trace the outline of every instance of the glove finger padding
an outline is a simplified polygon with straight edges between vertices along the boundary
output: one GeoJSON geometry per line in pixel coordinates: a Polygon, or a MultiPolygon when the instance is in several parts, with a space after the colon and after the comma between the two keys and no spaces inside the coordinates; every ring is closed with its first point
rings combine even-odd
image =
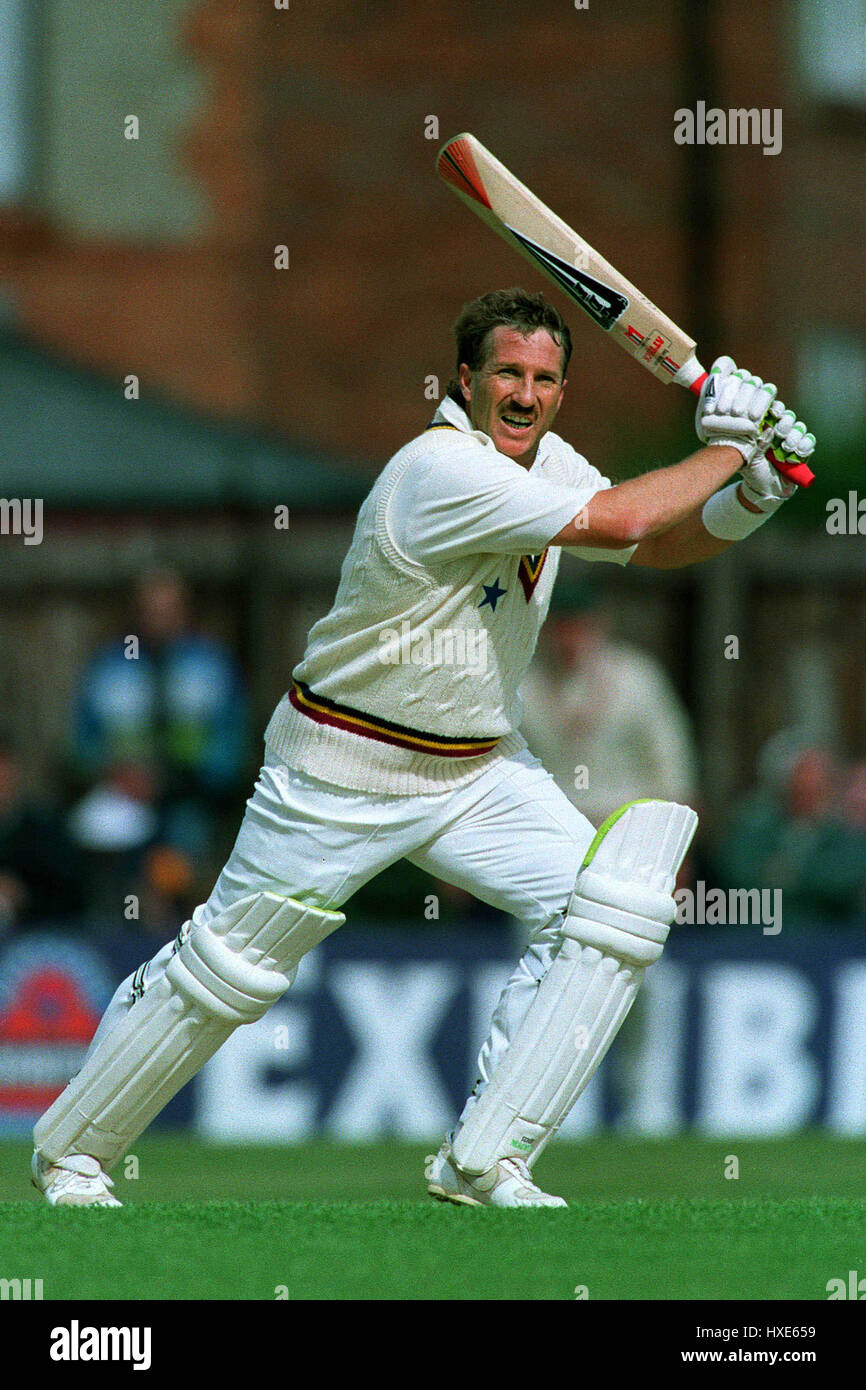
{"type": "Polygon", "coordinates": [[[795,415],[780,402],[774,402],[770,412],[771,419],[775,417],[774,422],[765,429],[747,465],[741,472],[744,493],[747,499],[763,511],[773,510],[797,490],[796,485],[772,466],[773,457],[783,461],[799,463],[806,462],[814,451],[816,442],[815,437],[795,415]]]}
{"type": "Polygon", "coordinates": [[[754,422],[758,427],[762,426],[769,412],[777,392],[775,385],[762,382],[760,378],[752,378],[751,383],[745,382],[735,401],[735,413],[741,414],[754,422]]]}
{"type": "Polygon", "coordinates": [[[714,404],[708,412],[720,416],[737,417],[758,424],[762,423],[769,411],[778,389],[772,384],[764,384],[761,378],[738,372],[726,378],[720,388],[714,404]]]}
{"type": "Polygon", "coordinates": [[[728,356],[720,356],[712,363],[709,374],[708,380],[718,386],[719,379],[727,376],[737,371],[736,364],[732,358],[728,356]]]}
{"type": "Polygon", "coordinates": [[[776,396],[777,389],[774,385],[735,367],[730,358],[719,358],[714,364],[698,407],[696,424],[698,436],[705,444],[726,444],[738,448],[747,460],[758,439],[761,428],[768,416],[776,396]]]}
{"type": "MultiPolygon", "coordinates": [[[[784,458],[799,461],[806,461],[813,454],[816,444],[816,437],[806,429],[804,422],[796,421],[780,438],[778,444],[774,441],[773,447],[781,450],[784,458]]],[[[779,435],[778,429],[774,434],[779,435]]]]}
{"type": "Polygon", "coordinates": [[[711,407],[710,403],[716,399],[720,386],[729,374],[736,371],[736,365],[730,357],[723,356],[716,359],[713,363],[699,394],[696,410],[696,426],[699,426],[701,418],[711,407]]]}
{"type": "Polygon", "coordinates": [[[796,418],[795,413],[784,405],[781,401],[775,400],[771,409],[771,415],[773,438],[783,439],[794,425],[796,418]]]}
{"type": "Polygon", "coordinates": [[[773,428],[768,445],[771,454],[780,460],[798,463],[806,462],[814,452],[816,445],[816,436],[807,430],[805,423],[797,419],[792,411],[786,409],[773,428]]]}
{"type": "Polygon", "coordinates": [[[736,399],[744,383],[744,376],[742,372],[736,371],[722,377],[718,380],[714,398],[707,399],[705,415],[729,416],[733,412],[736,399]]]}
{"type": "MultiPolygon", "coordinates": [[[[774,425],[779,416],[777,414],[777,400],[778,388],[774,383],[764,382],[762,388],[762,395],[765,402],[764,414],[760,418],[759,423],[760,429],[766,429],[774,425]]],[[[756,398],[757,405],[760,398],[756,398]]]]}

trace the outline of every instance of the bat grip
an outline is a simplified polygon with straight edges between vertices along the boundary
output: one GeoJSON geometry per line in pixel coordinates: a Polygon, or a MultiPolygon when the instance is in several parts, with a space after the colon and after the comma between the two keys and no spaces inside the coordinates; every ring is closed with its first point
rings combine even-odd
{"type": "MultiPolygon", "coordinates": [[[[799,486],[807,488],[815,481],[815,475],[805,462],[798,463],[782,460],[777,457],[771,448],[765,455],[766,459],[785,477],[799,486]]],[[[704,371],[688,388],[692,393],[698,396],[707,378],[708,374],[704,371]]]]}

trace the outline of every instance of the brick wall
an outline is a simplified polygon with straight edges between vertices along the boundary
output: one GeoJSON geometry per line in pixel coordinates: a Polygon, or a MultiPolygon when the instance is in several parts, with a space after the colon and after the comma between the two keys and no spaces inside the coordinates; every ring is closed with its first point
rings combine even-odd
{"type": "MultiPolygon", "coordinates": [[[[683,219],[691,157],[673,141],[673,113],[689,89],[680,4],[613,0],[579,11],[565,0],[538,7],[529,0],[503,0],[493,8],[447,0],[318,0],[279,11],[256,0],[200,0],[179,37],[206,75],[207,96],[178,153],[208,195],[211,223],[194,241],[166,247],[72,242],[30,217],[0,222],[0,270],[26,330],[72,358],[118,375],[137,371],[144,385],[211,412],[277,427],[295,438],[374,466],[427,421],[424,378],[434,372],[444,386],[452,368],[449,327],[461,303],[487,288],[510,283],[543,288],[529,267],[475,221],[433,175],[434,152],[445,137],[469,128],[684,325],[716,320],[721,338],[705,346],[783,376],[792,363],[791,302],[819,315],[830,305],[863,327],[863,295],[839,303],[843,272],[827,258],[808,255],[818,240],[854,250],[862,243],[864,213],[852,191],[864,138],[817,128],[792,80],[787,6],[733,1],[710,7],[715,96],[721,104],[784,106],[786,145],[778,160],[753,149],[704,150],[719,197],[718,246],[707,248],[707,283],[701,284],[701,248],[683,219]],[[291,269],[273,269],[273,247],[289,246],[291,269]],[[818,195],[828,177],[844,194],[830,203],[818,195]],[[439,139],[424,139],[428,116],[439,121],[439,139]]],[[[576,351],[561,429],[604,468],[644,435],[688,421],[688,403],[628,362],[573,310],[576,351]]]]}

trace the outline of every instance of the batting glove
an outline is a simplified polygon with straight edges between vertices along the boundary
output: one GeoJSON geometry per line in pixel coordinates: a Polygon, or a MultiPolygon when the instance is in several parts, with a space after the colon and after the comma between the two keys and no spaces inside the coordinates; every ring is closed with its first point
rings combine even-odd
{"type": "Polygon", "coordinates": [[[701,392],[696,413],[696,428],[699,439],[707,445],[724,445],[737,448],[748,465],[760,440],[765,420],[777,394],[777,388],[741,369],[728,357],[719,357],[713,364],[701,392]]]}
{"type": "Polygon", "coordinates": [[[744,497],[764,513],[774,511],[797,490],[797,486],[781,474],[772,464],[772,454],[784,462],[807,463],[816,448],[815,435],[807,431],[804,423],[796,419],[795,414],[778,401],[773,401],[770,412],[770,417],[749,462],[740,472],[744,497]],[[771,458],[764,457],[768,450],[771,458]]]}

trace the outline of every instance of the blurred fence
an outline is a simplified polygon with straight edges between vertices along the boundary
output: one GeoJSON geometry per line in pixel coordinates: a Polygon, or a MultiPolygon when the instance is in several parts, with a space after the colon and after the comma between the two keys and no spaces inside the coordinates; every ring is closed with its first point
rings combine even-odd
{"type": "MultiPolygon", "coordinates": [[[[305,958],[291,992],[257,1024],[241,1028],[163,1114],[160,1124],[189,1126],[212,1141],[292,1143],[320,1133],[347,1140],[430,1139],[450,1128],[473,1082],[476,1054],[517,953],[508,933],[362,932],[345,929],[305,958]]],[[[643,993],[605,1062],[562,1129],[575,1138],[607,1127],[654,1136],[689,1129],[711,1136],[776,1136],[817,1124],[841,1135],[866,1136],[866,943],[861,929],[828,933],[817,923],[792,935],[765,936],[761,928],[674,928],[663,960],[648,973],[643,993]]],[[[87,1042],[116,983],[154,950],[154,939],[136,931],[95,944],[48,932],[24,935],[0,948],[0,1134],[24,1135],[81,1062],[87,1042]]]]}

